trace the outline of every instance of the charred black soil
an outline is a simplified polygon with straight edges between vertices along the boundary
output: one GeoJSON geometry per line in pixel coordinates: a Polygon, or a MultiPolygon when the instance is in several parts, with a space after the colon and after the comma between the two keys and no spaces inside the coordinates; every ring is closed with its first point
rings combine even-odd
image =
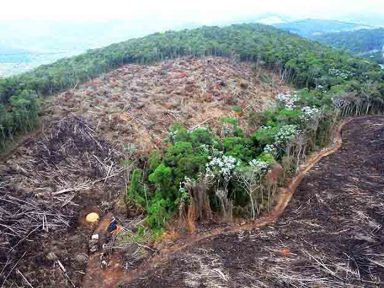
{"type": "Polygon", "coordinates": [[[223,235],[202,241],[183,251],[172,255],[169,262],[159,264],[155,270],[131,283],[126,283],[124,287],[354,287],[379,287],[384,285],[384,206],[382,202],[384,194],[384,117],[366,117],[354,119],[343,128],[343,145],[337,152],[321,160],[303,180],[297,190],[290,204],[276,224],[260,229],[228,235],[223,235]]]}

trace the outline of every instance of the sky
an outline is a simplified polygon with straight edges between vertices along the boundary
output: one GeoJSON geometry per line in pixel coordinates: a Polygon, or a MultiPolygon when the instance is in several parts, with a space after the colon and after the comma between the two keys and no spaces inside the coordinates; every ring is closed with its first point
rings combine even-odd
{"type": "Polygon", "coordinates": [[[272,24],[310,18],[338,20],[384,27],[384,0],[0,0],[0,55],[4,53],[42,55],[44,61],[49,61],[82,53],[88,49],[96,48],[157,32],[198,27],[204,25],[218,25],[222,26],[237,23],[244,23],[259,22],[265,24],[272,24]]]}
{"type": "Polygon", "coordinates": [[[109,44],[147,35],[156,32],[198,27],[202,25],[227,25],[235,23],[241,23],[260,22],[266,24],[274,24],[282,21],[291,21],[310,18],[338,20],[373,25],[384,26],[384,0],[132,0],[1,0],[0,17],[0,50],[5,48],[20,49],[39,53],[43,53],[62,50],[72,54],[92,48],[102,47],[109,44]]]}
{"type": "Polygon", "coordinates": [[[23,20],[27,19],[40,20],[102,21],[120,19],[131,21],[145,21],[160,20],[175,26],[185,23],[212,24],[233,21],[237,19],[247,18],[266,13],[275,13],[297,18],[340,18],[352,15],[384,14],[384,0],[260,0],[194,0],[190,1],[182,0],[140,0],[136,1],[124,0],[4,0],[1,6],[0,20],[23,20]]]}

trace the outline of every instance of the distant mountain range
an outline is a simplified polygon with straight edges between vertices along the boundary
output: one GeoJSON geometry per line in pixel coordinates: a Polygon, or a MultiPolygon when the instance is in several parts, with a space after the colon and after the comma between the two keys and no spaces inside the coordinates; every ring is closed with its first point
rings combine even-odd
{"type": "Polygon", "coordinates": [[[376,28],[375,26],[331,20],[313,19],[307,19],[298,21],[279,23],[272,25],[278,28],[321,43],[334,48],[347,51],[357,56],[364,57],[380,64],[384,64],[384,28],[376,28]]]}
{"type": "Polygon", "coordinates": [[[333,20],[311,19],[307,19],[298,21],[291,22],[287,22],[274,24],[274,26],[280,29],[291,32],[310,39],[322,34],[339,32],[346,31],[350,31],[362,29],[370,29],[374,28],[373,26],[339,21],[333,20]]]}
{"type": "Polygon", "coordinates": [[[372,60],[381,64],[384,64],[384,28],[379,28],[375,29],[365,29],[354,31],[350,31],[334,33],[330,33],[316,36],[313,39],[323,44],[339,49],[345,50],[350,52],[356,55],[368,58],[372,60]]]}

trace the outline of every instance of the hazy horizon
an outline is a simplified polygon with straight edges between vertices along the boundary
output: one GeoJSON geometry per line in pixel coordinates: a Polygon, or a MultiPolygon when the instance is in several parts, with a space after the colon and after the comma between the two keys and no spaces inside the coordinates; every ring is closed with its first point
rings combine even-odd
{"type": "Polygon", "coordinates": [[[240,18],[245,18],[268,13],[278,14],[295,18],[344,19],[358,15],[380,15],[380,11],[384,11],[384,1],[365,0],[367,1],[329,0],[318,1],[312,0],[303,1],[297,0],[272,0],[265,2],[251,0],[221,1],[216,0],[210,1],[197,0],[188,2],[174,0],[158,1],[152,0],[132,1],[111,0],[107,1],[93,0],[75,0],[59,1],[37,0],[33,1],[23,0],[13,0],[2,4],[2,8],[0,12],[0,20],[30,20],[59,21],[94,21],[117,20],[133,21],[144,20],[153,21],[154,19],[178,25],[187,22],[196,22],[207,25],[234,20],[240,18]]]}
{"type": "Polygon", "coordinates": [[[197,0],[188,2],[175,0],[161,1],[147,0],[131,2],[118,0],[102,1],[77,0],[57,1],[38,0],[34,1],[20,0],[3,3],[0,13],[0,76],[13,74],[13,71],[24,71],[42,64],[50,63],[57,59],[82,53],[89,49],[96,48],[157,32],[163,32],[169,30],[178,30],[206,25],[216,25],[221,26],[235,23],[256,22],[267,24],[273,24],[308,19],[323,19],[334,20],[379,26],[384,26],[384,17],[377,11],[384,11],[384,2],[370,0],[366,1],[349,1],[345,0],[335,1],[327,0],[323,1],[275,0],[264,2],[247,0],[227,1],[209,1],[197,0]],[[14,58],[3,55],[15,54],[14,58]]]}

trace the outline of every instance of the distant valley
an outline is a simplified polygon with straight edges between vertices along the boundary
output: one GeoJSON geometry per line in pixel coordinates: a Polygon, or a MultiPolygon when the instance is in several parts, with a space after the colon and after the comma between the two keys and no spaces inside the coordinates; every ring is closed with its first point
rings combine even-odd
{"type": "Polygon", "coordinates": [[[14,75],[28,71],[32,69],[41,65],[48,64],[52,63],[59,59],[72,56],[84,51],[70,50],[66,51],[46,52],[39,52],[8,48],[7,48],[6,52],[0,48],[0,76],[9,76],[14,75]]]}
{"type": "Polygon", "coordinates": [[[374,26],[330,20],[306,19],[299,21],[279,23],[274,25],[276,27],[312,40],[331,47],[349,52],[356,56],[363,57],[380,64],[384,64],[384,28],[379,28],[374,26]]]}
{"type": "Polygon", "coordinates": [[[307,19],[303,20],[297,21],[292,22],[280,23],[273,25],[276,27],[283,30],[300,35],[300,36],[312,39],[317,36],[329,33],[333,33],[347,31],[352,31],[362,29],[369,29],[374,28],[373,26],[353,23],[332,20],[312,19],[307,19]]]}
{"type": "MultiPolygon", "coordinates": [[[[14,21],[0,21],[0,77],[4,77],[13,75],[28,71],[41,65],[53,63],[59,59],[81,54],[88,50],[102,47],[132,38],[140,37],[160,30],[167,30],[168,23],[161,23],[149,25],[138,21],[126,21],[120,20],[92,22],[79,21],[77,22],[67,22],[63,21],[51,22],[33,20],[16,20],[14,21]]],[[[189,23],[185,25],[192,28],[197,24],[189,23]]]]}

